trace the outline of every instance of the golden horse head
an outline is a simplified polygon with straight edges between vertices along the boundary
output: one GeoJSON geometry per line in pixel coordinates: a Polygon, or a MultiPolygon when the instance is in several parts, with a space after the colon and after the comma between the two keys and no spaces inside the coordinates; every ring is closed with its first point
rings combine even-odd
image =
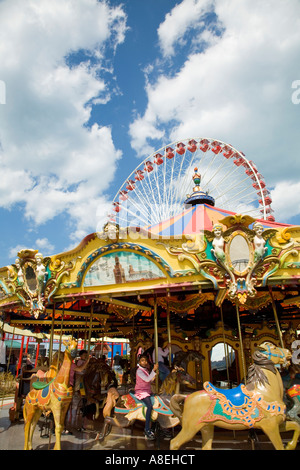
{"type": "Polygon", "coordinates": [[[68,352],[69,352],[72,357],[77,351],[77,340],[76,340],[72,338],[67,338],[69,339],[63,340],[63,344],[68,352]]]}
{"type": "Polygon", "coordinates": [[[270,342],[264,342],[257,347],[257,350],[264,355],[276,365],[281,365],[284,367],[289,367],[292,356],[291,352],[288,349],[279,347],[270,342]]]}

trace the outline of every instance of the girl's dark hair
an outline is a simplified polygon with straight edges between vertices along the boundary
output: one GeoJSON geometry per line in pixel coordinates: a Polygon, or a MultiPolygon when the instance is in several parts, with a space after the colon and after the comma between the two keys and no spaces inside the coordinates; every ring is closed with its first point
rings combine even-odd
{"type": "Polygon", "coordinates": [[[138,362],[139,361],[143,358],[144,358],[148,361],[146,362],[150,362],[148,360],[148,356],[145,354],[140,354],[138,358],[138,362]]]}

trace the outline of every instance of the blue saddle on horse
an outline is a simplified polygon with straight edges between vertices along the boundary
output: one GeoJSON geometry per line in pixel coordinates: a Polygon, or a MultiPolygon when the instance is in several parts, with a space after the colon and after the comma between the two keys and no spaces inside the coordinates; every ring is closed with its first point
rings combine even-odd
{"type": "Polygon", "coordinates": [[[242,390],[243,384],[241,384],[238,386],[232,389],[228,389],[218,388],[209,382],[206,382],[204,385],[205,390],[209,393],[213,393],[215,392],[218,394],[223,395],[226,399],[226,401],[230,402],[232,406],[234,406],[239,407],[244,405],[246,400],[249,396],[242,390]]]}

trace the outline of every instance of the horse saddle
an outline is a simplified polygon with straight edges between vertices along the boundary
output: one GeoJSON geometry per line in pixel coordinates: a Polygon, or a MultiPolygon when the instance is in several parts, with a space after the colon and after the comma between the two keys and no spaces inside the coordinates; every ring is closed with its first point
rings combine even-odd
{"type": "MultiPolygon", "coordinates": [[[[129,393],[129,394],[136,404],[140,404],[144,405],[145,404],[141,400],[136,397],[134,393],[130,392],[129,393]]],[[[153,405],[154,405],[155,397],[156,396],[152,395],[150,397],[152,404],[153,405]]]]}
{"type": "MultiPolygon", "coordinates": [[[[139,408],[145,407],[144,403],[136,397],[132,392],[127,395],[122,396],[122,398],[125,408],[120,408],[115,407],[115,412],[122,413],[127,413],[130,411],[135,411],[139,408]]],[[[161,397],[157,395],[151,396],[151,401],[153,405],[153,411],[157,413],[167,415],[172,417],[173,413],[170,409],[164,402],[161,397]]]]}
{"type": "Polygon", "coordinates": [[[53,382],[55,378],[54,378],[49,382],[39,380],[32,383],[32,385],[33,389],[38,390],[42,390],[44,389],[53,382]]]}
{"type": "Polygon", "coordinates": [[[242,407],[246,405],[248,401],[252,394],[247,390],[243,384],[240,384],[239,386],[232,389],[226,389],[218,388],[209,382],[205,382],[203,386],[207,393],[215,395],[219,398],[223,397],[221,400],[226,402],[230,405],[236,407],[242,407]]]}
{"type": "Polygon", "coordinates": [[[221,389],[216,387],[209,382],[205,382],[203,386],[205,390],[212,399],[213,407],[211,415],[211,420],[219,419],[231,423],[236,420],[251,428],[254,424],[262,419],[264,415],[263,409],[264,410],[273,415],[284,415],[285,411],[285,407],[280,403],[276,402],[266,402],[260,393],[254,393],[248,390],[244,384],[241,384],[237,387],[233,389],[221,389]]]}

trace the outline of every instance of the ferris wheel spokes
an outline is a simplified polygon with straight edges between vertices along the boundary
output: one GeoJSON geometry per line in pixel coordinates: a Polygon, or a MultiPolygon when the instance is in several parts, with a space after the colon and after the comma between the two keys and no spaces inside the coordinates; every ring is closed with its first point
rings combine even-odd
{"type": "Polygon", "coordinates": [[[259,218],[274,220],[273,216],[268,215],[272,210],[270,205],[272,201],[262,176],[258,171],[254,163],[230,145],[220,141],[207,138],[201,138],[175,142],[163,147],[143,161],[130,175],[120,188],[113,202],[113,211],[117,214],[120,221],[126,221],[130,218],[141,226],[151,223],[158,223],[175,215],[184,209],[184,202],[193,187],[193,170],[197,167],[201,176],[200,188],[214,199],[218,207],[233,211],[238,207],[242,207],[245,212],[250,211],[259,218]]]}

